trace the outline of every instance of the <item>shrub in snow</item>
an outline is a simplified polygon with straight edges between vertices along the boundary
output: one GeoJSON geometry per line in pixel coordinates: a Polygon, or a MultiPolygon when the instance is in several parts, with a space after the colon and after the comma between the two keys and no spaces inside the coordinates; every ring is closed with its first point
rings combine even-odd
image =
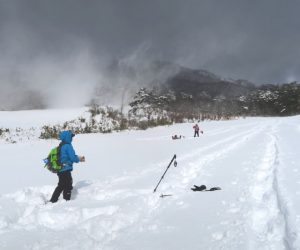
{"type": "Polygon", "coordinates": [[[150,91],[145,88],[141,88],[136,94],[133,101],[129,104],[131,108],[129,111],[129,115],[130,125],[135,123],[138,128],[144,129],[155,126],[162,125],[171,124],[172,120],[169,112],[166,111],[167,104],[168,104],[172,98],[173,101],[174,97],[169,95],[157,95],[154,91],[150,91]]]}
{"type": "Polygon", "coordinates": [[[0,128],[0,138],[2,135],[3,137],[5,133],[9,133],[9,129],[5,128],[4,130],[4,128],[0,128]]]}
{"type": "Polygon", "coordinates": [[[62,129],[59,125],[53,126],[46,125],[42,127],[40,137],[38,138],[45,139],[58,138],[58,134],[61,129],[62,129]]]}
{"type": "Polygon", "coordinates": [[[126,129],[128,124],[126,119],[122,118],[121,114],[117,111],[112,108],[108,107],[102,107],[94,105],[89,109],[89,111],[82,116],[76,119],[69,121],[65,122],[61,125],[62,124],[51,125],[53,126],[47,125],[42,127],[41,131],[40,138],[43,139],[57,138],[59,131],[64,130],[72,130],[75,134],[96,133],[107,133],[111,132],[115,130],[126,129]]]}

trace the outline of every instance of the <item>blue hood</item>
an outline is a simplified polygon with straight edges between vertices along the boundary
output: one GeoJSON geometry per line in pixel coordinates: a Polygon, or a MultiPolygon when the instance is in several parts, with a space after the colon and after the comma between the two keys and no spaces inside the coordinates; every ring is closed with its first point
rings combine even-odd
{"type": "Polygon", "coordinates": [[[72,133],[71,131],[61,131],[59,134],[59,139],[63,142],[67,143],[71,143],[72,141],[72,136],[73,138],[72,133]]]}

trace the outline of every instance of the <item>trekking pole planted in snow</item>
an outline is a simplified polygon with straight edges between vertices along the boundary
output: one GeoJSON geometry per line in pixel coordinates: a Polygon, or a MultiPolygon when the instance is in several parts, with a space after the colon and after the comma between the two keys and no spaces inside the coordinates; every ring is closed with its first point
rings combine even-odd
{"type": "Polygon", "coordinates": [[[176,153],[171,160],[168,166],[167,167],[167,168],[161,178],[154,190],[153,192],[157,192],[156,191],[158,187],[165,175],[169,168],[173,162],[174,160],[174,167],[178,166],[177,165],[176,157],[176,153]]]}

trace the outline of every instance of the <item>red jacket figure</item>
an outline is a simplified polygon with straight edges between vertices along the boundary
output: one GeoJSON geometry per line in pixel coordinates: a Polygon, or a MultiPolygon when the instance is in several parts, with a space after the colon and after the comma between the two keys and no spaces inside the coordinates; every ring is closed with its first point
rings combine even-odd
{"type": "MultiPolygon", "coordinates": [[[[195,124],[193,127],[194,131],[194,137],[197,137],[195,136],[199,137],[199,133],[200,129],[198,125],[199,124],[195,124]]],[[[200,132],[203,133],[203,131],[200,132]]]]}

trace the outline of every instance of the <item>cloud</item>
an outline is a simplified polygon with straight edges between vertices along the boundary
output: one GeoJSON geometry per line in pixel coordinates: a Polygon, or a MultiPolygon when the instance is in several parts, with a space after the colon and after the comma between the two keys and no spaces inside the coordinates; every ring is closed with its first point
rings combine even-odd
{"type": "Polygon", "coordinates": [[[70,43],[63,53],[49,53],[49,51],[40,49],[36,50],[34,46],[39,46],[35,41],[34,33],[27,29],[21,29],[20,27],[10,26],[10,30],[6,28],[5,36],[2,39],[0,45],[2,52],[2,56],[0,60],[0,66],[1,106],[13,109],[24,105],[24,109],[34,107],[28,98],[32,98],[33,93],[39,96],[39,101],[45,106],[52,108],[61,107],[82,106],[90,100],[94,89],[101,77],[100,63],[94,55],[86,42],[80,42],[78,38],[75,43],[70,43]]]}
{"type": "MultiPolygon", "coordinates": [[[[284,82],[290,79],[299,80],[300,56],[299,44],[300,40],[298,11],[300,6],[299,1],[256,0],[250,1],[230,0],[226,1],[212,0],[163,1],[119,0],[113,1],[105,0],[95,1],[67,0],[61,1],[12,0],[0,2],[0,68],[1,104],[7,104],[12,101],[7,96],[16,95],[16,102],[23,103],[25,98],[21,96],[22,90],[38,91],[45,104],[52,107],[85,103],[96,84],[101,87],[99,91],[103,94],[102,101],[111,100],[118,103],[126,86],[142,85],[150,81],[154,76],[152,71],[146,68],[151,66],[150,61],[160,60],[174,62],[196,69],[205,69],[224,77],[243,78],[259,84],[284,82]],[[124,72],[113,75],[109,75],[105,67],[113,61],[117,61],[119,66],[135,68],[135,76],[124,72]],[[54,96],[57,89],[62,91],[54,96]]],[[[163,72],[156,80],[165,78],[171,72],[163,72]]]]}

